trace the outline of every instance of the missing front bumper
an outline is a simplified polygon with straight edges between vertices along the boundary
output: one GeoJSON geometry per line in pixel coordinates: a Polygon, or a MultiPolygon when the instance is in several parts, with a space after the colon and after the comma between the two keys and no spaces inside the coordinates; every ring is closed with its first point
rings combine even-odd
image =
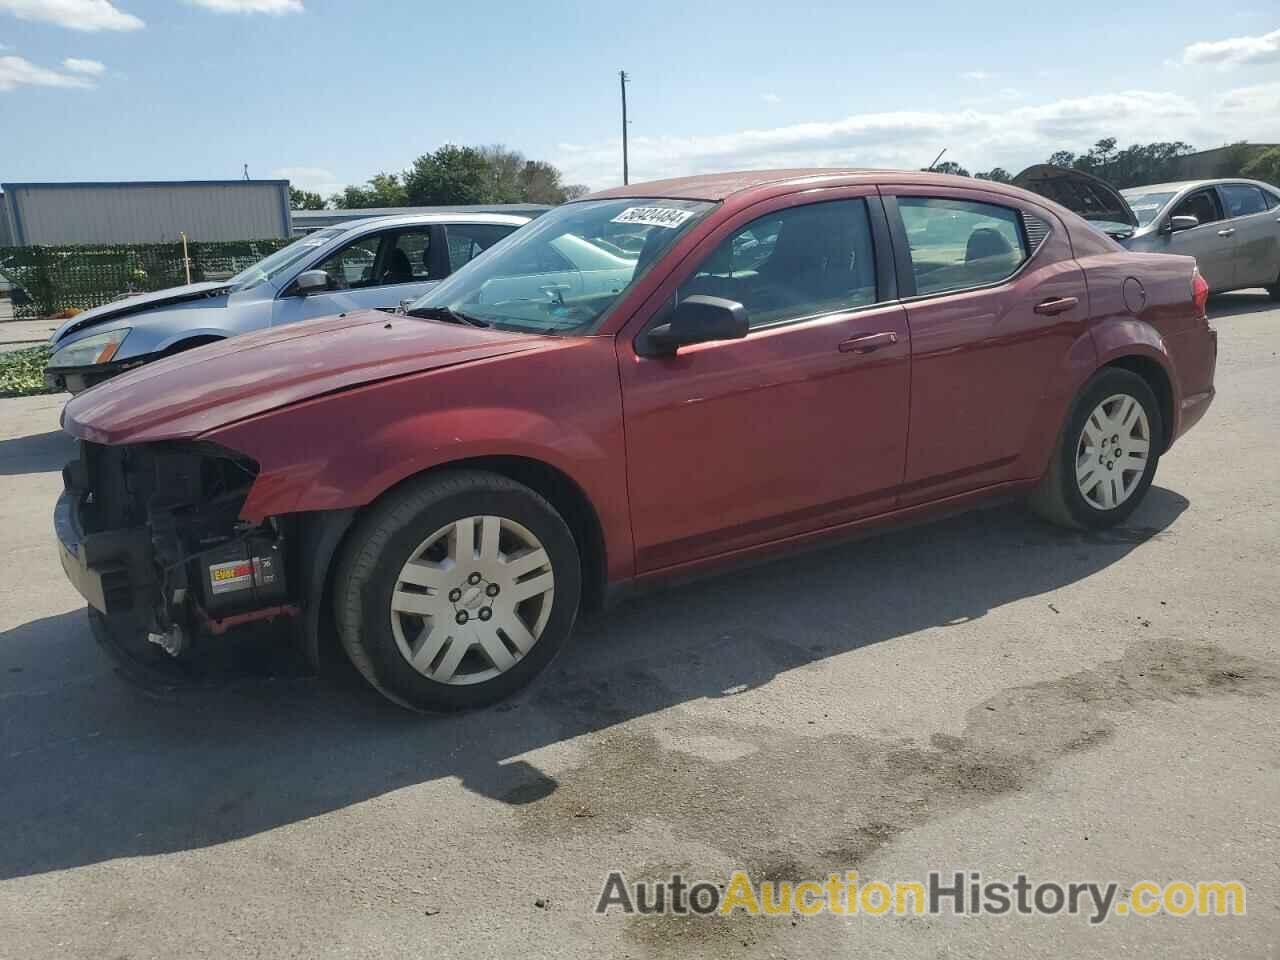
{"type": "Polygon", "coordinates": [[[92,607],[107,615],[131,612],[137,609],[139,595],[147,596],[156,588],[154,577],[150,575],[152,548],[146,527],[140,527],[85,535],[80,517],[81,493],[65,489],[54,508],[54,525],[62,566],[70,582],[92,607]]]}

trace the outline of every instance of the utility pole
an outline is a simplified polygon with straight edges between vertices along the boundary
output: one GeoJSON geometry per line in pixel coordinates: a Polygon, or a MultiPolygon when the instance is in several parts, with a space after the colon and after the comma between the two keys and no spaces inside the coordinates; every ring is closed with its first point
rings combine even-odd
{"type": "Polygon", "coordinates": [[[626,85],[629,79],[625,70],[619,71],[621,95],[622,121],[623,185],[629,184],[628,147],[628,127],[626,93],[626,85]]]}

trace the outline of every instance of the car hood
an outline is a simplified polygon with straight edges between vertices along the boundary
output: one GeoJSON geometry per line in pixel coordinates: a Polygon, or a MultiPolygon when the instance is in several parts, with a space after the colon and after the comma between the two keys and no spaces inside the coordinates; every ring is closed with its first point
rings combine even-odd
{"type": "Polygon", "coordinates": [[[220,296],[230,291],[230,285],[225,282],[202,282],[128,297],[84,311],[71,318],[58,327],[50,338],[50,343],[55,344],[69,334],[84,328],[164,306],[220,296]]]}
{"type": "Polygon", "coordinates": [[[558,338],[531,334],[514,334],[399,316],[372,310],[298,323],[233,338],[170,357],[109,380],[70,399],[63,413],[63,428],[78,437],[101,443],[130,443],[189,438],[283,406],[377,381],[524,351],[549,348],[562,341],[558,338]]]}
{"type": "Polygon", "coordinates": [[[1118,190],[1102,179],[1080,171],[1044,164],[1027,167],[1012,180],[1013,185],[1041,195],[1067,208],[1087,221],[1108,225],[1101,229],[1113,236],[1119,235],[1128,236],[1140,226],[1137,216],[1118,190]]]}

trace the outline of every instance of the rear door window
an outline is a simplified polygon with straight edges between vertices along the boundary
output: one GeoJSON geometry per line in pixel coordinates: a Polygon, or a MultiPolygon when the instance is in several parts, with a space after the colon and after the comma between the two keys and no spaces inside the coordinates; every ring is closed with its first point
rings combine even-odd
{"type": "Polygon", "coordinates": [[[802,205],[769,214],[744,226],[720,244],[678,289],[677,301],[693,295],[717,296],[744,304],[751,329],[877,303],[875,256],[866,202],[859,198],[802,205]]]}
{"type": "Polygon", "coordinates": [[[450,270],[455,271],[485,250],[515,230],[515,225],[495,224],[454,224],[446,226],[450,270]]]}
{"type": "Polygon", "coordinates": [[[1227,217],[1232,218],[1246,216],[1256,213],[1264,212],[1268,207],[1262,191],[1257,187],[1246,184],[1228,184],[1220,187],[1225,204],[1227,217]]]}
{"type": "Polygon", "coordinates": [[[381,270],[380,283],[385,285],[420,282],[437,279],[432,270],[432,232],[430,227],[425,226],[420,228],[404,229],[397,232],[385,255],[381,270]]]}
{"type": "Polygon", "coordinates": [[[1028,258],[1028,251],[1018,211],[1004,206],[973,201],[930,197],[898,196],[897,205],[906,231],[917,294],[938,294],[998,283],[1012,276],[1028,258]]]}

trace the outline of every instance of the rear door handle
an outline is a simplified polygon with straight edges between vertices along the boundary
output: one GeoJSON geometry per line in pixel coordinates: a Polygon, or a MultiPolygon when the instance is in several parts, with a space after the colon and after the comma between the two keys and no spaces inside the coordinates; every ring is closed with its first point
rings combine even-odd
{"type": "Polygon", "coordinates": [[[896,332],[888,331],[854,337],[841,342],[838,348],[840,352],[851,352],[857,354],[867,354],[886,346],[891,346],[897,343],[898,339],[896,332]]]}
{"type": "Polygon", "coordinates": [[[1036,314],[1051,316],[1063,313],[1076,307],[1079,302],[1077,297],[1059,297],[1045,300],[1037,304],[1033,309],[1036,314]]]}
{"type": "Polygon", "coordinates": [[[1236,232],[1234,228],[1230,228],[1217,231],[1217,235],[1221,237],[1228,237],[1232,236],[1236,232]]]}

